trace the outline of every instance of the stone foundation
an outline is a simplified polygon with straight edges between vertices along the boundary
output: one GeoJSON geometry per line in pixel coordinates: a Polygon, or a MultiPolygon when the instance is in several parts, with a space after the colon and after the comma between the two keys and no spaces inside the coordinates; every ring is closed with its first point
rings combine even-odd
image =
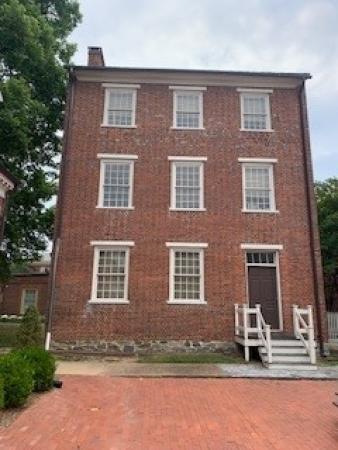
{"type": "Polygon", "coordinates": [[[183,353],[194,352],[198,353],[217,352],[230,353],[235,350],[235,342],[213,341],[208,342],[193,340],[141,340],[107,341],[103,340],[93,341],[80,340],[71,342],[51,342],[51,350],[56,351],[79,353],[106,353],[120,355],[126,355],[160,353],[183,353]]]}

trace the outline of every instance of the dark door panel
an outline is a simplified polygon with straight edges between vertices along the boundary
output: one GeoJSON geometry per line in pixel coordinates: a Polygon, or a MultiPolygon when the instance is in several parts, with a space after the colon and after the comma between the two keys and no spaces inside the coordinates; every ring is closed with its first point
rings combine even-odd
{"type": "Polygon", "coordinates": [[[261,305],[262,314],[267,324],[270,324],[272,329],[279,329],[280,325],[279,322],[278,299],[276,277],[276,267],[264,267],[248,266],[248,273],[249,301],[251,307],[257,304],[261,305]]]}

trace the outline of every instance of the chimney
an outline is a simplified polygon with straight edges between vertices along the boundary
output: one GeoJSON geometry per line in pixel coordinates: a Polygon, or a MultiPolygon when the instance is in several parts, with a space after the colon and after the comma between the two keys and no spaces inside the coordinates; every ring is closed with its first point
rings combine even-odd
{"type": "Polygon", "coordinates": [[[99,66],[103,67],[105,66],[102,48],[100,47],[88,47],[88,66],[99,66]]]}

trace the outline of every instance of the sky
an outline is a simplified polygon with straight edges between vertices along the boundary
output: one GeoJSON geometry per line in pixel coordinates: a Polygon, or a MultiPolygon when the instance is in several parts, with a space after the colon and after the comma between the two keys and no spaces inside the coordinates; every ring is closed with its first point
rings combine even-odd
{"type": "Polygon", "coordinates": [[[112,66],[236,70],[263,71],[310,72],[313,77],[307,84],[307,89],[314,172],[317,181],[338,175],[338,0],[79,0],[83,21],[72,34],[70,40],[79,46],[72,62],[81,65],[87,64],[87,46],[99,46],[103,48],[106,65],[112,66]]]}

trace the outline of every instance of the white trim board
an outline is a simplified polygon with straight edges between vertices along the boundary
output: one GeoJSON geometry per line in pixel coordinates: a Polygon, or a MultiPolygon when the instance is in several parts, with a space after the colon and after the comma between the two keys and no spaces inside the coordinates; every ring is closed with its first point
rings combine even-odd
{"type": "Polygon", "coordinates": [[[142,86],[139,84],[128,84],[110,83],[102,83],[102,87],[107,88],[120,88],[124,89],[126,88],[134,89],[138,89],[142,86]]]}
{"type": "Polygon", "coordinates": [[[168,156],[168,160],[171,161],[207,161],[208,158],[205,156],[195,156],[197,157],[189,156],[168,156]]]}
{"type": "Polygon", "coordinates": [[[138,156],[137,155],[129,154],[118,154],[102,153],[98,153],[97,156],[98,159],[114,159],[133,160],[137,160],[138,158],[138,156]]]}
{"type": "Polygon", "coordinates": [[[170,88],[168,89],[173,90],[180,90],[197,91],[206,91],[207,89],[207,87],[189,86],[178,86],[172,85],[168,87],[170,88]]]}
{"type": "Polygon", "coordinates": [[[241,249],[250,250],[283,250],[283,245],[281,244],[265,244],[259,243],[261,244],[251,243],[243,243],[241,244],[240,245],[241,249]]]}
{"type": "Polygon", "coordinates": [[[251,88],[236,88],[237,92],[252,93],[265,93],[269,94],[273,93],[273,89],[269,89],[251,88]]]}
{"type": "Polygon", "coordinates": [[[166,242],[166,247],[173,248],[178,248],[182,247],[183,248],[206,248],[208,247],[208,243],[190,242],[166,242]]]}
{"type": "Polygon", "coordinates": [[[92,240],[94,241],[90,241],[90,245],[93,246],[122,246],[120,247],[127,246],[134,246],[136,242],[132,241],[128,241],[102,240],[96,240],[98,241],[92,240]]]}
{"type": "Polygon", "coordinates": [[[277,163],[278,161],[278,159],[274,158],[258,158],[244,157],[240,157],[239,159],[238,157],[238,162],[243,163],[277,163]]]}

